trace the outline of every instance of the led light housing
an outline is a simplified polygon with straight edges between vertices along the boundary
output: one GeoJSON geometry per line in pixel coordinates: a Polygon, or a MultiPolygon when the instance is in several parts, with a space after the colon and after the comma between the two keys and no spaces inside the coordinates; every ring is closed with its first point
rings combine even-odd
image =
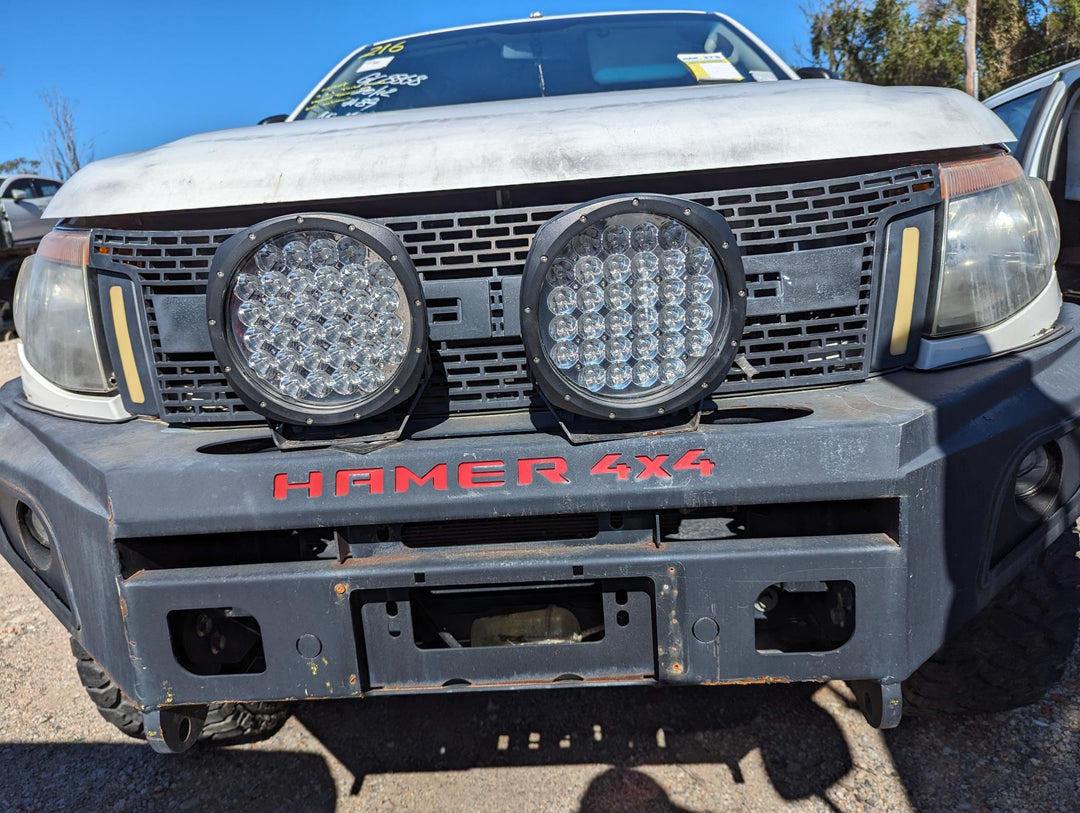
{"type": "Polygon", "coordinates": [[[26,360],[45,379],[61,388],[75,392],[101,394],[114,390],[105,371],[89,294],[86,270],[90,240],[89,231],[53,230],[42,239],[35,254],[23,264],[16,285],[13,306],[16,328],[23,341],[26,360]]]}
{"type": "Polygon", "coordinates": [[[568,211],[546,223],[533,241],[522,284],[522,330],[533,373],[542,392],[556,406],[601,419],[650,418],[698,402],[722,381],[734,357],[745,316],[745,287],[742,266],[733,235],[722,216],[708,208],[676,198],[644,195],[600,199],[568,211]]]}
{"type": "Polygon", "coordinates": [[[315,214],[271,219],[231,238],[216,252],[211,269],[207,303],[211,340],[230,384],[249,407],[271,419],[293,424],[338,424],[359,420],[387,410],[414,393],[423,375],[428,322],[417,275],[395,235],[377,224],[337,215],[315,214]]]}
{"type": "Polygon", "coordinates": [[[1017,161],[1004,155],[990,159],[942,165],[941,173],[946,212],[943,244],[930,335],[938,338],[980,330],[1003,321],[1033,301],[1051,281],[1059,245],[1058,221],[1052,199],[1042,180],[1025,176],[1017,161]]]}

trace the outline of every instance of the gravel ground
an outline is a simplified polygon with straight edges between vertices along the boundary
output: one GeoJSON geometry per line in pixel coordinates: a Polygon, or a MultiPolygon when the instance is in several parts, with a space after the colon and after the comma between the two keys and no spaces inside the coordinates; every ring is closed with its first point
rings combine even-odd
{"type": "Polygon", "coordinates": [[[12,378],[17,377],[19,373],[16,349],[17,341],[4,341],[0,343],[0,382],[4,382],[12,378]]]}
{"type": "MultiPolygon", "coordinates": [[[[0,561],[0,811],[101,810],[453,810],[472,811],[877,810],[1076,811],[1080,787],[1080,649],[1075,653],[1065,680],[1037,705],[1011,713],[972,718],[906,721],[892,732],[877,732],[863,723],[844,684],[656,690],[632,688],[500,693],[309,703],[270,742],[166,758],[117,732],[99,717],[78,682],[65,631],[7,566],[0,561]]],[[[0,381],[16,374],[14,344],[0,343],[0,381]]]]}

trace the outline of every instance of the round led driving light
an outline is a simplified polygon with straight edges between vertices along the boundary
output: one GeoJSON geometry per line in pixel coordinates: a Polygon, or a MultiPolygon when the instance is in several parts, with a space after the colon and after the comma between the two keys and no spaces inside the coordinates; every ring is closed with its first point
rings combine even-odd
{"type": "MultiPolygon", "coordinates": [[[[230,238],[215,252],[207,292],[207,316],[212,344],[228,382],[248,407],[276,422],[333,425],[359,420],[388,410],[416,392],[426,367],[427,319],[418,277],[396,235],[382,226],[353,218],[326,213],[270,219],[230,238]]],[[[577,291],[569,291],[570,302],[576,305],[577,291]]],[[[576,324],[573,308],[564,315],[576,324]]],[[[576,358],[578,346],[569,348],[576,358]]]]}
{"type": "Polygon", "coordinates": [[[732,364],[745,317],[745,277],[733,234],[720,213],[682,199],[650,195],[601,199],[567,211],[548,222],[536,235],[522,281],[521,314],[523,338],[538,387],[549,401],[561,408],[601,419],[649,418],[697,403],[721,383],[732,364]]]}

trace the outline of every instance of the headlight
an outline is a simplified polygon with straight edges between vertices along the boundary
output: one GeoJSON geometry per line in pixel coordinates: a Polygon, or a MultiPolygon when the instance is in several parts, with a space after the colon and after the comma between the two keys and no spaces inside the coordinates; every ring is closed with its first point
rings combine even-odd
{"type": "Polygon", "coordinates": [[[47,380],[64,389],[88,393],[105,393],[112,390],[103,367],[88,291],[86,269],[90,241],[89,232],[56,230],[46,234],[29,262],[24,264],[17,281],[13,305],[16,328],[23,341],[26,361],[47,380]]]}
{"type": "Polygon", "coordinates": [[[1053,275],[1059,244],[1058,224],[1053,202],[1045,184],[1039,179],[1024,176],[1021,167],[1010,156],[942,166],[942,188],[946,203],[946,217],[940,270],[930,336],[939,337],[979,330],[1003,321],[1034,300],[1045,289],[1053,275]]]}
{"type": "Polygon", "coordinates": [[[250,408],[273,419],[295,424],[340,424],[383,412],[416,392],[425,358],[427,319],[417,275],[393,232],[375,224],[333,214],[278,217],[232,237],[216,253],[212,264],[207,303],[211,340],[229,383],[250,408]]]}
{"type": "Polygon", "coordinates": [[[744,274],[732,233],[721,215],[695,203],[660,196],[606,198],[577,207],[548,222],[537,234],[526,267],[521,298],[523,338],[538,385],[551,403],[578,413],[606,419],[651,417],[698,402],[723,380],[734,357],[745,316],[744,274]]]}

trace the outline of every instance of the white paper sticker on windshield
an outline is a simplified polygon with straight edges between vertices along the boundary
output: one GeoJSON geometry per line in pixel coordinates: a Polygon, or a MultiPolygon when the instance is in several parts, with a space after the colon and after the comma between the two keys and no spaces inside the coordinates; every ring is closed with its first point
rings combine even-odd
{"type": "Polygon", "coordinates": [[[389,66],[394,59],[394,56],[375,58],[366,60],[357,67],[356,72],[361,73],[370,71],[381,70],[389,66]]]}
{"type": "Polygon", "coordinates": [[[765,70],[750,70],[749,73],[754,80],[759,82],[768,81],[777,81],[778,77],[773,72],[765,70]]]}
{"type": "Polygon", "coordinates": [[[742,81],[743,77],[737,69],[723,54],[678,54],[677,58],[690,70],[698,82],[723,81],[742,81]]]}

